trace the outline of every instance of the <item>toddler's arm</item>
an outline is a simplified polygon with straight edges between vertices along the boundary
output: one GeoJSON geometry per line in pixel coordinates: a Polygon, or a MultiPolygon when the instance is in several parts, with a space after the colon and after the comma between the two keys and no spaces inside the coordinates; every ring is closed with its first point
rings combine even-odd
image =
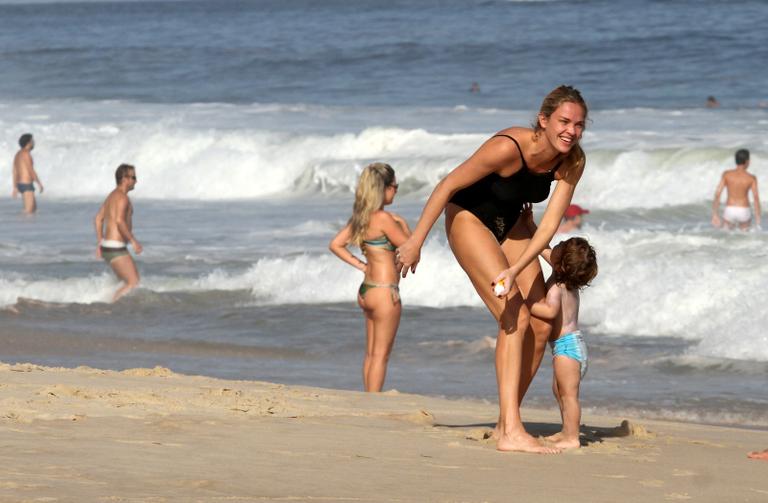
{"type": "Polygon", "coordinates": [[[551,258],[551,253],[552,249],[549,246],[543,250],[540,254],[540,255],[550,266],[552,265],[551,258]]]}
{"type": "Polygon", "coordinates": [[[561,290],[557,285],[553,285],[549,288],[545,300],[534,303],[531,308],[531,314],[539,318],[546,319],[554,319],[560,311],[561,307],[561,290]]]}

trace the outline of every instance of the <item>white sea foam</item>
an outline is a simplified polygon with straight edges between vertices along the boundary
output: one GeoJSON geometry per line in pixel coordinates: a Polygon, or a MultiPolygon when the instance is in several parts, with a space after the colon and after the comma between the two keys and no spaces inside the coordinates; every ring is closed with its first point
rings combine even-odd
{"type": "MultiPolygon", "coordinates": [[[[714,233],[680,234],[672,232],[631,230],[611,231],[587,228],[586,235],[598,251],[599,275],[582,296],[581,321],[597,333],[639,336],[671,336],[697,341],[689,350],[690,356],[768,361],[768,318],[760,296],[768,270],[768,255],[763,234],[714,233]]],[[[148,275],[142,279],[142,288],[157,292],[249,291],[254,304],[308,304],[344,302],[353,303],[362,275],[330,254],[304,254],[263,257],[241,271],[220,268],[198,276],[176,276],[148,275]]],[[[401,282],[402,301],[409,306],[442,307],[465,306],[482,307],[482,303],[445,242],[435,236],[426,243],[418,269],[401,282]]],[[[29,297],[49,302],[82,303],[101,302],[108,299],[117,284],[107,273],[81,278],[27,278],[17,273],[1,273],[0,278],[0,305],[14,304],[18,297],[29,297]]],[[[567,236],[556,236],[556,242],[567,236]]]]}
{"type": "MultiPolygon", "coordinates": [[[[508,119],[503,110],[367,109],[271,105],[142,105],[114,102],[76,106],[71,103],[0,104],[0,158],[10,158],[16,149],[11,140],[29,129],[37,135],[36,161],[47,189],[44,197],[102,197],[113,186],[113,168],[123,160],[137,164],[139,181],[134,197],[227,199],[295,194],[306,190],[326,192],[348,201],[360,167],[375,159],[394,163],[403,193],[424,197],[435,183],[508,119]]],[[[649,213],[664,223],[690,205],[702,205],[710,197],[721,170],[731,166],[734,148],[750,146],[754,166],[764,165],[768,148],[765,137],[754,125],[763,111],[718,114],[721,126],[713,132],[701,126],[705,111],[618,110],[595,113],[584,142],[590,161],[576,194],[576,201],[596,212],[605,211],[612,225],[585,228],[599,255],[600,275],[583,296],[582,321],[604,334],[684,337],[698,342],[689,349],[692,356],[768,361],[767,316],[758,303],[768,265],[764,233],[715,233],[695,228],[673,233],[667,222],[662,230],[640,228],[632,218],[648,210],[673,206],[660,218],[661,209],[649,213]]],[[[142,287],[155,292],[244,291],[258,304],[353,302],[362,275],[321,250],[337,226],[326,216],[302,214],[299,219],[274,231],[259,221],[243,232],[264,244],[261,258],[251,259],[240,241],[237,250],[206,244],[215,254],[187,248],[177,260],[199,255],[214,269],[194,276],[191,268],[175,275],[142,274],[142,287]],[[286,235],[308,238],[304,254],[285,240],[286,235]]],[[[407,305],[435,307],[483,306],[443,240],[434,238],[426,244],[417,273],[401,282],[402,297],[407,305]]],[[[87,303],[106,301],[117,283],[110,274],[62,278],[39,268],[25,277],[23,266],[18,273],[0,272],[0,305],[11,305],[21,296],[50,302],[87,303]]],[[[51,255],[49,247],[60,248],[60,242],[38,244],[33,240],[0,244],[0,254],[10,265],[79,261],[79,248],[51,255]]],[[[174,256],[175,248],[151,250],[145,258],[154,264],[174,256]]],[[[0,165],[0,179],[10,179],[8,163],[0,165]]]]}
{"type": "Polygon", "coordinates": [[[768,361],[768,337],[765,332],[768,316],[762,306],[758,293],[764,289],[764,278],[768,271],[768,255],[763,234],[739,234],[717,233],[698,235],[681,235],[669,232],[632,231],[590,232],[590,240],[597,250],[600,272],[592,287],[584,292],[581,319],[603,333],[642,336],[668,335],[700,341],[689,350],[693,355],[768,361]]]}
{"type": "MultiPolygon", "coordinates": [[[[137,165],[139,181],[134,198],[226,200],[292,194],[302,190],[351,193],[361,168],[373,160],[383,160],[395,165],[403,194],[415,193],[424,198],[439,179],[469,156],[489,135],[513,122],[527,124],[524,113],[481,110],[340,108],[276,105],[141,105],[117,102],[73,104],[67,102],[35,104],[1,104],[6,120],[0,120],[0,158],[11,158],[17,148],[13,139],[31,130],[39,141],[35,156],[39,172],[47,187],[45,198],[97,198],[112,188],[115,167],[123,161],[137,165]]],[[[576,196],[579,202],[599,209],[648,208],[700,203],[710,198],[722,170],[733,166],[733,150],[744,145],[752,149],[753,166],[764,165],[768,148],[763,132],[753,128],[759,112],[719,116],[722,125],[715,131],[701,127],[701,112],[689,111],[673,115],[665,111],[628,110],[595,112],[583,142],[589,162],[576,196]]],[[[0,165],[0,178],[10,178],[8,163],[0,165]]],[[[762,183],[764,172],[755,170],[762,183]]]]}
{"type": "Polygon", "coordinates": [[[742,411],[730,404],[721,410],[709,410],[678,406],[670,408],[643,408],[632,406],[621,405],[617,407],[613,405],[602,405],[598,407],[585,407],[582,411],[586,414],[612,415],[616,417],[632,417],[689,423],[694,423],[718,425],[735,425],[762,428],[768,427],[768,422],[763,410],[756,410],[742,411]]]}
{"type": "Polygon", "coordinates": [[[27,280],[21,277],[0,277],[0,306],[9,306],[14,304],[21,298],[27,298],[45,302],[60,303],[81,303],[88,304],[98,302],[108,302],[114,293],[116,281],[105,273],[97,276],[67,278],[69,279],[49,278],[27,280]]]}

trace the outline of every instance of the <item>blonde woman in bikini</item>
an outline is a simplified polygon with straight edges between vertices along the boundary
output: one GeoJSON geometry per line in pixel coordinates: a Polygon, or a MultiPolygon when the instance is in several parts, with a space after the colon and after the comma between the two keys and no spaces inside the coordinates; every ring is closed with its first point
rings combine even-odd
{"type": "Polygon", "coordinates": [[[395,266],[395,248],[406,241],[410,234],[410,229],[402,217],[384,210],[385,206],[392,203],[398,188],[393,167],[383,163],[374,163],[367,166],[361,173],[356,190],[353,213],[347,224],[331,241],[329,249],[342,260],[364,273],[364,279],[358,290],[358,302],[365,315],[367,344],[363,367],[363,382],[365,391],[372,392],[381,391],[386,377],[387,365],[401,317],[402,308],[399,293],[399,274],[395,266]],[[366,257],[364,262],[348,249],[350,244],[358,246],[366,257]]]}

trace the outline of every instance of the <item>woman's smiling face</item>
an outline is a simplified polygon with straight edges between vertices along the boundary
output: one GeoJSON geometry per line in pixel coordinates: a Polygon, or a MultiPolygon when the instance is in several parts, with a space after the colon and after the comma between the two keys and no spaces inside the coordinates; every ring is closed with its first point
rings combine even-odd
{"type": "Polygon", "coordinates": [[[556,150],[562,153],[567,153],[580,141],[585,125],[585,110],[581,105],[571,102],[562,102],[549,117],[539,116],[540,124],[544,131],[544,135],[556,150]]]}

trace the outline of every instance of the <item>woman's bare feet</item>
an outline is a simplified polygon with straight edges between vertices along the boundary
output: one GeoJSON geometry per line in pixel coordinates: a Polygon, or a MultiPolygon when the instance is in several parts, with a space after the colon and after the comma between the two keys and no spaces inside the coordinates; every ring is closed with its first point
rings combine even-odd
{"type": "Polygon", "coordinates": [[[543,446],[533,437],[527,433],[523,432],[518,434],[502,434],[497,442],[497,450],[545,454],[556,454],[561,452],[561,449],[554,447],[543,446]]]}
{"type": "Polygon", "coordinates": [[[751,459],[764,460],[768,461],[768,449],[767,449],[763,451],[755,451],[748,453],[747,457],[751,459]]]}

